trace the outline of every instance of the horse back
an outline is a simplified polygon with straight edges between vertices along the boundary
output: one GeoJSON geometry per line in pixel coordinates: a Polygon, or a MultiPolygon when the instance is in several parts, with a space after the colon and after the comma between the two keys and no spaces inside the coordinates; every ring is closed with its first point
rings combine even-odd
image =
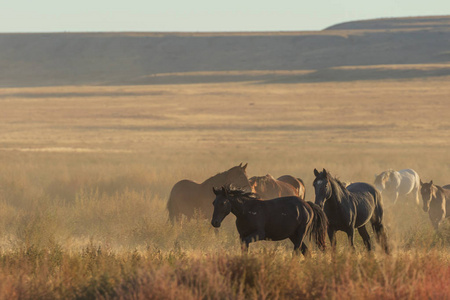
{"type": "Polygon", "coordinates": [[[288,183],[275,179],[271,176],[264,176],[262,180],[256,180],[256,185],[252,185],[255,191],[262,199],[273,199],[286,196],[298,196],[296,190],[293,186],[288,183]]]}
{"type": "Polygon", "coordinates": [[[380,224],[383,216],[383,210],[382,197],[380,192],[372,185],[367,183],[361,182],[351,183],[346,189],[351,192],[353,196],[353,198],[357,212],[357,216],[363,214],[368,216],[372,215],[372,219],[380,224]]]}
{"type": "Polygon", "coordinates": [[[278,187],[279,193],[279,197],[292,196],[299,196],[299,190],[294,186],[288,183],[278,180],[276,180],[276,183],[278,187]]]}
{"type": "Polygon", "coordinates": [[[402,194],[407,194],[411,192],[411,191],[415,189],[420,188],[420,178],[417,172],[412,169],[405,169],[398,171],[398,172],[400,176],[400,180],[398,188],[399,193],[402,194]]]}
{"type": "Polygon", "coordinates": [[[297,196],[287,196],[264,201],[259,201],[258,205],[261,207],[264,215],[264,225],[267,238],[274,240],[280,240],[291,236],[297,229],[300,224],[306,226],[309,224],[313,214],[312,208],[306,204],[304,200],[297,196]]]}
{"type": "Polygon", "coordinates": [[[295,195],[298,196],[304,200],[305,198],[305,187],[303,181],[300,179],[290,175],[284,175],[280,177],[277,180],[288,184],[292,186],[294,189],[295,195]]]}
{"type": "Polygon", "coordinates": [[[377,191],[375,187],[372,185],[368,183],[362,182],[354,182],[347,186],[347,190],[353,193],[361,193],[368,192],[374,195],[377,191]]]}

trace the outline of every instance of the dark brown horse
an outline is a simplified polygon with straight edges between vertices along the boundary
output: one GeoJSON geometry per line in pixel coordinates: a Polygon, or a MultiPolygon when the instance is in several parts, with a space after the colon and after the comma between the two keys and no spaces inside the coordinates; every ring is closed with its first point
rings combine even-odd
{"type": "Polygon", "coordinates": [[[255,176],[250,178],[249,182],[253,192],[257,194],[263,199],[267,200],[268,199],[272,199],[281,197],[286,196],[299,196],[299,190],[289,183],[275,179],[274,177],[268,174],[264,176],[255,176]]]}
{"type": "Polygon", "coordinates": [[[228,184],[250,191],[251,190],[246,173],[247,164],[242,165],[242,162],[239,166],[235,166],[227,171],[218,174],[208,179],[202,183],[197,183],[193,181],[184,179],[178,182],[172,188],[169,199],[167,203],[167,208],[169,213],[169,217],[172,222],[177,218],[184,214],[187,218],[191,218],[194,214],[196,210],[205,215],[205,217],[209,219],[212,215],[213,208],[211,206],[211,202],[215,197],[212,188],[218,186],[222,186],[228,184]]]}
{"type": "Polygon", "coordinates": [[[436,231],[438,231],[439,226],[446,218],[450,217],[450,184],[443,187],[434,185],[432,180],[428,183],[424,183],[420,180],[420,192],[422,196],[423,202],[423,210],[429,213],[429,217],[433,226],[436,231]]]}
{"type": "Polygon", "coordinates": [[[383,210],[381,194],[375,187],[369,184],[361,182],[352,183],[346,188],[343,183],[336,178],[332,177],[324,168],[320,173],[314,168],[314,173],[316,177],[313,183],[315,190],[315,203],[322,207],[329,221],[328,232],[329,237],[332,247],[335,248],[336,243],[336,239],[335,235],[336,231],[343,231],[347,233],[351,247],[354,248],[354,230],[357,229],[363,240],[367,250],[371,250],[371,240],[366,228],[366,224],[370,222],[378,240],[387,254],[389,252],[386,233],[383,223],[383,210]]]}
{"type": "Polygon", "coordinates": [[[211,223],[214,227],[218,228],[225,217],[231,212],[236,216],[236,226],[239,233],[244,251],[248,251],[248,247],[251,242],[262,240],[270,240],[277,241],[289,238],[294,243],[294,252],[300,248],[304,256],[308,254],[308,249],[304,242],[304,237],[309,233],[321,250],[325,250],[325,241],[327,221],[326,217],[320,207],[310,202],[306,202],[300,198],[295,196],[283,197],[265,201],[261,201],[257,195],[240,190],[228,187],[223,187],[214,191],[216,197],[213,203],[214,209],[213,215],[211,223]]]}

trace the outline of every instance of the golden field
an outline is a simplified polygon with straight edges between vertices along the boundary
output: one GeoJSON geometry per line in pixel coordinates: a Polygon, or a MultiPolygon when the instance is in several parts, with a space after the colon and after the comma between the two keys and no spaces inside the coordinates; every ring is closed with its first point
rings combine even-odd
{"type": "Polygon", "coordinates": [[[344,234],[339,235],[337,254],[321,253],[315,249],[311,258],[292,256],[290,242],[259,242],[251,245],[249,255],[242,255],[232,216],[216,236],[208,220],[200,218],[172,226],[168,224],[165,206],[171,187],[179,180],[187,178],[200,182],[241,162],[248,163],[247,176],[271,174],[275,176],[290,174],[303,179],[307,187],[306,200],[314,200],[313,168],[325,168],[344,181],[373,181],[375,174],[387,169],[414,168],[425,182],[433,179],[438,185],[450,184],[450,122],[448,111],[450,89],[449,76],[426,79],[289,84],[261,84],[257,82],[179,85],[127,86],[75,86],[43,88],[0,88],[0,299],[102,298],[137,299],[255,298],[260,299],[292,298],[369,299],[379,298],[388,299],[448,298],[450,293],[450,225],[444,224],[439,234],[434,233],[426,214],[407,200],[394,206],[386,205],[386,221],[393,250],[389,257],[377,249],[371,254],[366,253],[358,235],[356,253],[350,253],[344,234]]]}

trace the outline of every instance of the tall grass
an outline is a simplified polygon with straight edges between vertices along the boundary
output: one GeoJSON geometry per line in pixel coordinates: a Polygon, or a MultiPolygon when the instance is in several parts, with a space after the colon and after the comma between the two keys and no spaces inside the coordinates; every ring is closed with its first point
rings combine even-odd
{"type": "Polygon", "coordinates": [[[387,169],[414,168],[423,178],[443,185],[449,183],[448,122],[444,115],[449,87],[438,79],[431,81],[369,83],[313,84],[285,86],[219,85],[134,87],[62,88],[72,97],[26,97],[27,93],[48,95],[52,89],[22,89],[19,97],[9,97],[3,103],[0,118],[0,299],[104,298],[187,299],[209,298],[264,299],[306,298],[352,299],[444,298],[448,295],[450,226],[446,221],[438,234],[434,232],[426,214],[409,199],[401,199],[395,206],[385,200],[385,220],[393,252],[388,257],[376,246],[374,253],[366,254],[361,238],[356,236],[356,253],[349,251],[346,235],[339,232],[337,252],[323,254],[312,246],[313,256],[307,259],[293,255],[290,241],[252,243],[249,255],[242,255],[232,216],[228,217],[217,233],[203,216],[170,225],[165,206],[172,185],[179,180],[187,178],[200,182],[241,162],[249,162],[248,176],[269,174],[276,176],[290,174],[303,179],[307,186],[306,199],[313,200],[313,168],[325,168],[343,181],[373,181],[375,174],[387,169]],[[101,91],[114,92],[122,89],[136,93],[136,97],[101,97],[101,91]],[[77,97],[78,90],[97,89],[92,97],[77,97]]]}

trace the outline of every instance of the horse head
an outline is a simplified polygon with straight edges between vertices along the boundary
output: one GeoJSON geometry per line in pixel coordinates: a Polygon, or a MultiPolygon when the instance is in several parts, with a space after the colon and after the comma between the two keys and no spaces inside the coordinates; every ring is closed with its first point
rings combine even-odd
{"type": "Polygon", "coordinates": [[[374,184],[377,189],[381,192],[386,189],[386,182],[389,181],[390,173],[389,171],[385,171],[376,176],[375,174],[375,179],[374,184]]]}
{"type": "Polygon", "coordinates": [[[251,191],[251,189],[252,189],[250,184],[246,173],[247,163],[244,165],[241,164],[232,168],[226,172],[226,182],[234,185],[245,190],[251,191]]]}
{"type": "Polygon", "coordinates": [[[330,175],[324,168],[322,172],[318,172],[317,169],[314,169],[314,174],[316,177],[313,183],[313,185],[315,189],[315,204],[316,204],[323,208],[324,204],[325,204],[326,200],[330,199],[332,194],[332,189],[330,181],[330,175]]]}
{"type": "Polygon", "coordinates": [[[423,202],[423,210],[426,212],[428,212],[430,208],[430,203],[434,195],[435,198],[436,194],[436,190],[432,180],[431,179],[430,183],[423,183],[420,179],[420,183],[421,189],[420,187],[420,192],[422,196],[423,202]]]}
{"type": "Polygon", "coordinates": [[[223,186],[221,188],[217,188],[213,187],[213,191],[216,196],[216,197],[213,202],[214,209],[212,218],[211,222],[212,226],[216,227],[216,228],[220,227],[223,220],[231,211],[231,204],[228,198],[229,194],[228,189],[223,186]]]}

